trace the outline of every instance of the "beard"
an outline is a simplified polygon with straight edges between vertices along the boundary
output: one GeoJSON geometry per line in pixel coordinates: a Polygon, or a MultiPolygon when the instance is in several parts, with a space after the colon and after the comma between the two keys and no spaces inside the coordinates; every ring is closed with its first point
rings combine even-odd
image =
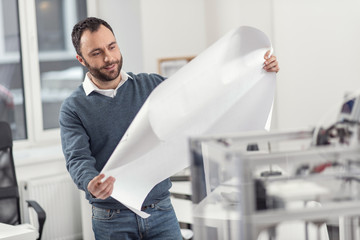
{"type": "Polygon", "coordinates": [[[84,58],[84,62],[89,71],[92,76],[99,80],[104,82],[108,82],[113,80],[117,78],[120,74],[121,68],[122,70],[123,59],[121,56],[120,60],[114,61],[106,65],[99,68],[94,67],[90,66],[86,60],[84,58]],[[108,72],[102,72],[102,70],[106,70],[105,68],[111,65],[114,64],[116,65],[116,68],[113,70],[107,73],[108,72]]]}

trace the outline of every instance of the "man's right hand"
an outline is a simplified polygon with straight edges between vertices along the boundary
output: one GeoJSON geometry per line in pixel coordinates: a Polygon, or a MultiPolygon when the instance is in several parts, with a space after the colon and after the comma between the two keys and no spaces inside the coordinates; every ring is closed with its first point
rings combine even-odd
{"type": "Polygon", "coordinates": [[[87,187],[88,191],[95,197],[101,199],[105,199],[111,196],[113,190],[115,179],[115,178],[111,176],[109,177],[104,181],[101,180],[106,176],[103,174],[99,174],[99,175],[93,178],[89,183],[87,187]]]}

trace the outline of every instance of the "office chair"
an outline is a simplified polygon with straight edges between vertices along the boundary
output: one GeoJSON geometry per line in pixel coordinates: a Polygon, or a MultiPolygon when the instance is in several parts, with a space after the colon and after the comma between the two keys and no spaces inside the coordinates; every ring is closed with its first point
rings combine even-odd
{"type": "MultiPolygon", "coordinates": [[[[0,121],[0,222],[5,224],[16,225],[21,224],[20,207],[20,200],[18,186],[16,178],[12,147],[13,147],[12,133],[11,132],[10,125],[6,122],[0,121]]],[[[39,235],[38,239],[41,239],[42,232],[46,217],[46,213],[37,202],[28,200],[30,201],[26,201],[29,207],[33,208],[37,214],[38,218],[39,226],[39,235]]]]}

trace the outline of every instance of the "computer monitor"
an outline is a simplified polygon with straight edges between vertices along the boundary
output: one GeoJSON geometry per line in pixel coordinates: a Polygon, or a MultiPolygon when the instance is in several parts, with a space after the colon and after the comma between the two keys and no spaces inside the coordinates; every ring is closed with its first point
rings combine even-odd
{"type": "Polygon", "coordinates": [[[347,94],[345,95],[344,100],[341,106],[340,111],[338,115],[338,121],[341,122],[360,122],[360,96],[359,92],[354,92],[356,93],[347,94]]]}

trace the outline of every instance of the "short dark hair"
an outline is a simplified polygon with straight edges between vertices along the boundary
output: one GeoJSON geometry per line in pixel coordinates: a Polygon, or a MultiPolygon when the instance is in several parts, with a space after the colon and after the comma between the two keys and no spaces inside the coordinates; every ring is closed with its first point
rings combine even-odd
{"type": "Polygon", "coordinates": [[[87,18],[82,20],[77,23],[73,28],[71,36],[72,36],[72,42],[77,54],[81,56],[82,56],[80,49],[80,43],[81,37],[84,31],[88,30],[92,32],[94,32],[98,30],[100,26],[100,25],[104,25],[107,28],[114,34],[114,33],[110,25],[105,21],[101,19],[94,17],[89,17],[87,18]]]}

